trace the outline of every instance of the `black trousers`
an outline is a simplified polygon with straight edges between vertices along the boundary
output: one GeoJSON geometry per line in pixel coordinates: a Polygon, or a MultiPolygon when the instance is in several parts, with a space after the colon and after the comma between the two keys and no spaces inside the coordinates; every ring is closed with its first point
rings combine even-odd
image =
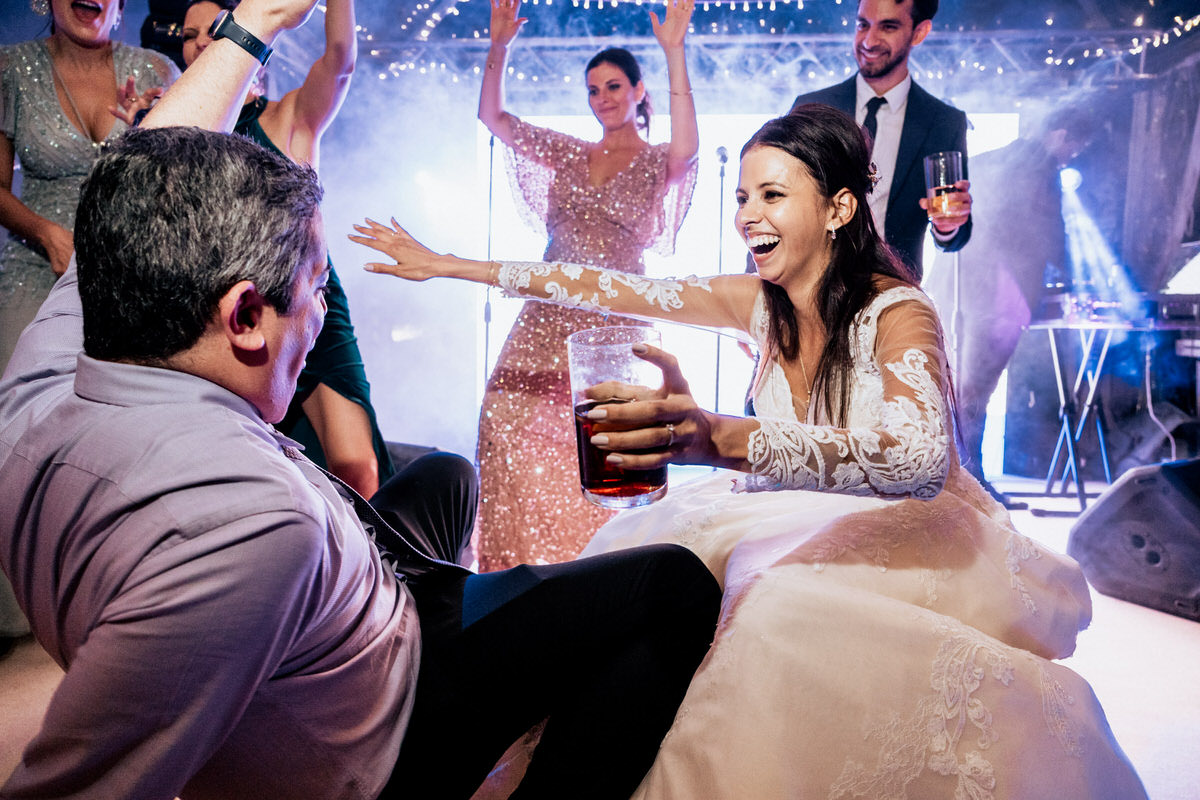
{"type": "MultiPolygon", "coordinates": [[[[525,777],[512,798],[628,798],[650,766],[695,670],[711,642],[720,605],[720,588],[704,564],[685,548],[659,544],[556,565],[520,566],[496,573],[466,574],[448,569],[408,579],[421,623],[422,653],[414,711],[392,778],[380,800],[407,798],[469,798],[507,747],[540,720],[548,720],[525,777]]],[[[372,503],[439,558],[454,562],[469,538],[474,519],[475,480],[473,468],[464,459],[439,453],[421,458],[372,497],[372,503]]]]}

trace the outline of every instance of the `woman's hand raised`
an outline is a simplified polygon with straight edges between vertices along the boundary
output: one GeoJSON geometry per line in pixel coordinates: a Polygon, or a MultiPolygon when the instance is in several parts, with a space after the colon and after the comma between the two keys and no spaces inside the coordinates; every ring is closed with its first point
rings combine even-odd
{"type": "Polygon", "coordinates": [[[694,7],[694,0],[665,0],[665,11],[664,20],[660,23],[658,16],[655,12],[650,12],[653,33],[664,51],[674,48],[681,48],[689,28],[694,7]]]}
{"type": "Polygon", "coordinates": [[[520,7],[520,0],[492,0],[489,32],[492,43],[507,47],[516,37],[528,18],[519,17],[520,7]]]}
{"type": "Polygon", "coordinates": [[[115,117],[125,122],[128,126],[133,127],[137,121],[137,117],[140,112],[149,111],[157,99],[162,96],[164,89],[160,87],[152,87],[139,95],[136,90],[135,80],[133,76],[129,76],[125,84],[118,88],[118,101],[117,105],[109,107],[109,112],[115,117]]]}

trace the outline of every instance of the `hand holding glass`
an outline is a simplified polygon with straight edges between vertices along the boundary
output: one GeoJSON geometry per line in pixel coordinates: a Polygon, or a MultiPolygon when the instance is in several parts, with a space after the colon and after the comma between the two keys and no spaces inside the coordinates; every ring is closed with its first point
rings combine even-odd
{"type": "Polygon", "coordinates": [[[629,398],[598,399],[586,390],[610,381],[633,386],[657,386],[661,384],[661,373],[657,367],[634,354],[631,347],[639,342],[661,347],[661,336],[653,328],[642,326],[611,326],[577,332],[566,338],[577,441],[581,488],[585,497],[592,502],[605,508],[629,508],[648,504],[665,495],[667,488],[667,467],[645,470],[631,470],[608,464],[606,460],[607,452],[590,443],[592,436],[603,431],[604,423],[588,419],[587,412],[597,405],[614,402],[629,402],[629,398]]]}
{"type": "Polygon", "coordinates": [[[929,219],[934,220],[959,215],[957,207],[962,196],[961,190],[956,186],[957,182],[963,179],[962,162],[962,154],[958,151],[945,151],[927,155],[924,160],[924,171],[928,205],[927,210],[929,219]]]}

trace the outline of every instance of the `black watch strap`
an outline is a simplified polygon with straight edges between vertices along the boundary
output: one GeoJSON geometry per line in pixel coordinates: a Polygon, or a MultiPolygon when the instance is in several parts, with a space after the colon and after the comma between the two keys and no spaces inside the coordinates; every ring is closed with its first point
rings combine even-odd
{"type": "Polygon", "coordinates": [[[223,38],[231,40],[265,66],[274,50],[251,33],[236,23],[232,11],[224,11],[215,19],[209,32],[210,36],[214,41],[223,38]]]}

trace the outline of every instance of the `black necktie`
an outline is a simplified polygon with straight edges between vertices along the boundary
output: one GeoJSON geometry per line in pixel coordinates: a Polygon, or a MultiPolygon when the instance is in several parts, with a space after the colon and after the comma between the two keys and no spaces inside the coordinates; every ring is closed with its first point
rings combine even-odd
{"type": "Polygon", "coordinates": [[[872,142],[875,140],[877,128],[877,113],[880,107],[887,102],[885,98],[876,96],[870,99],[867,104],[867,113],[863,123],[864,127],[870,135],[872,142]]]}

